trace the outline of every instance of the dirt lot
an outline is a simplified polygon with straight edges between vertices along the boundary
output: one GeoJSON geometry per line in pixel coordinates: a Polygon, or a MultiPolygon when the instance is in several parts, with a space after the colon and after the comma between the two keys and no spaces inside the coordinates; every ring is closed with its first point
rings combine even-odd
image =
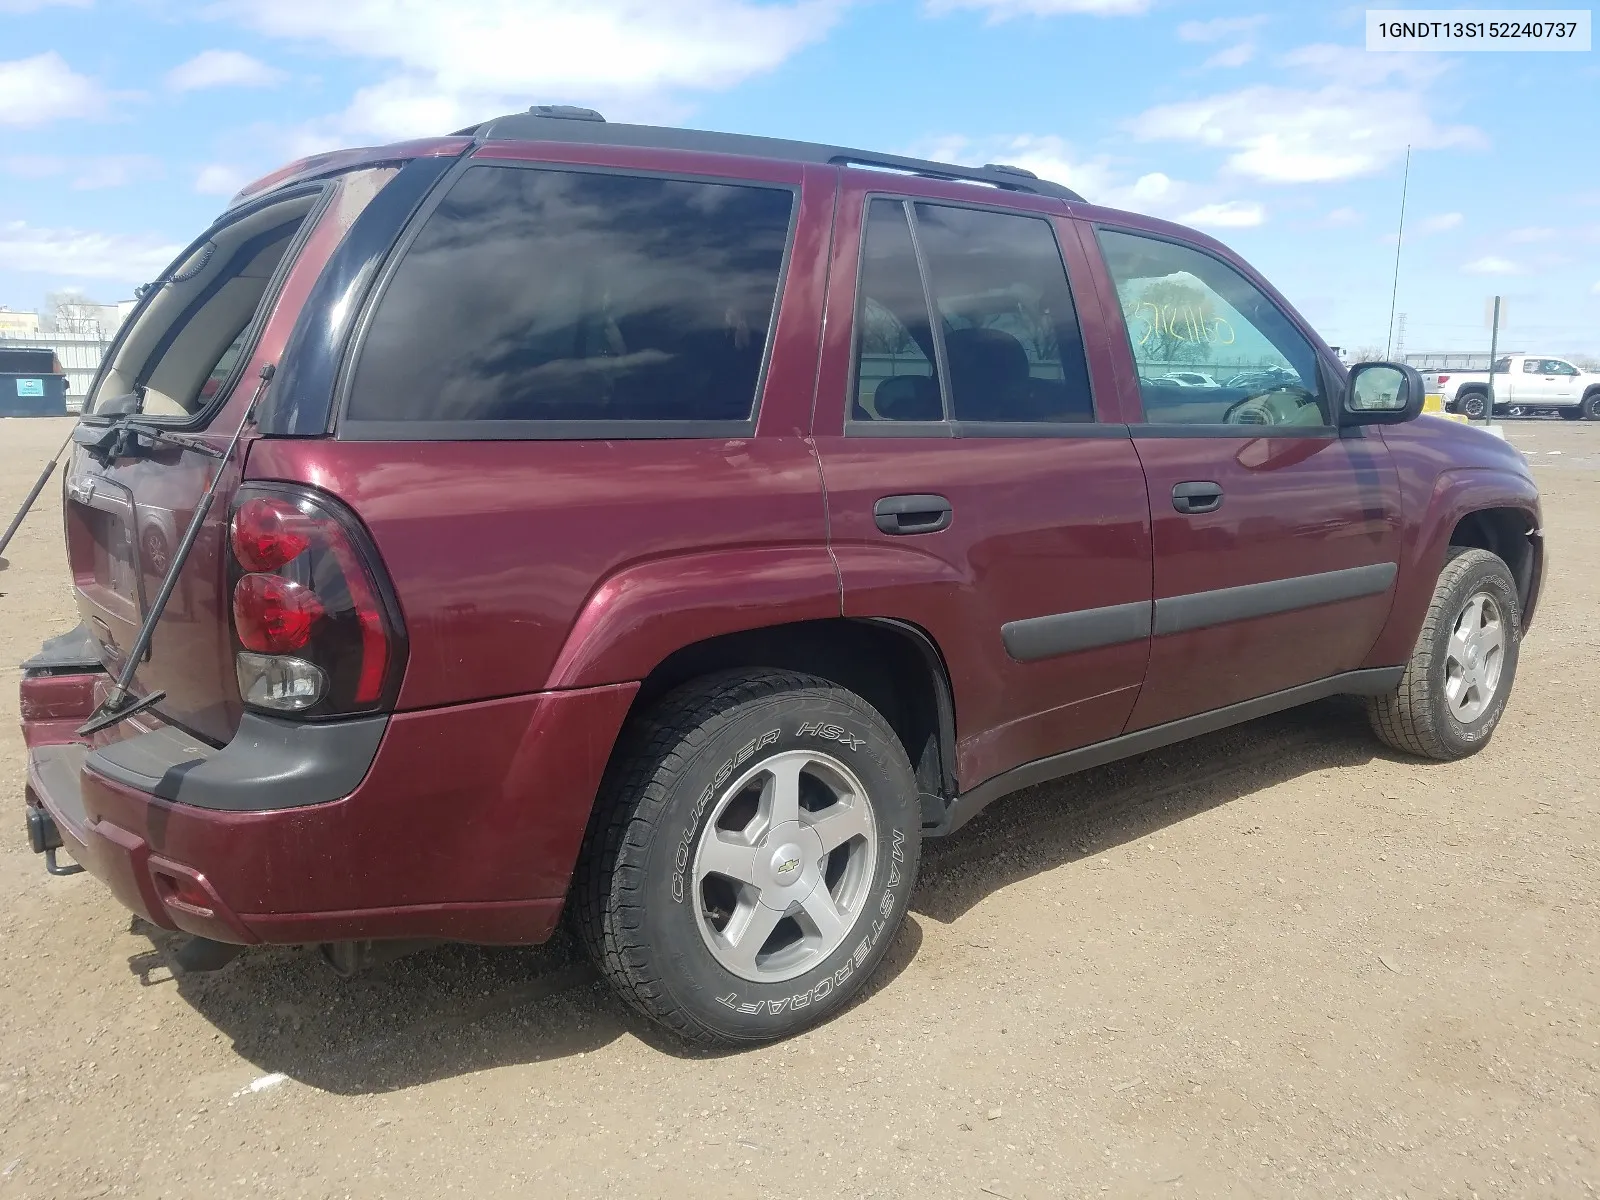
{"type": "MultiPolygon", "coordinates": [[[[1554,565],[1509,712],[1492,746],[1471,761],[1442,767],[1388,756],[1368,737],[1359,706],[1331,701],[1015,796],[928,854],[911,916],[870,992],[836,1019],[791,1043],[724,1057],[690,1056],[629,1018],[565,944],[532,951],[444,948],[345,983],[301,950],[254,952],[217,975],[173,979],[164,937],[132,921],[92,878],[48,879],[23,839],[15,664],[46,636],[72,627],[55,483],[10,549],[0,587],[0,786],[13,805],[0,845],[0,1198],[130,1196],[1000,1196],[1592,1196],[1600,1193],[1600,815],[1595,714],[1600,685],[1600,426],[1528,421],[1506,426],[1537,466],[1554,565]]],[[[0,517],[8,517],[67,423],[0,421],[0,517]]]]}

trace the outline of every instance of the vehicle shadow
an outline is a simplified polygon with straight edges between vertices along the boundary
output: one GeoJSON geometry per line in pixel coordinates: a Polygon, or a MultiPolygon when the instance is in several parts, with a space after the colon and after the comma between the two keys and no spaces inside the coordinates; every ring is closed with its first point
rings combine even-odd
{"type": "MultiPolygon", "coordinates": [[[[563,931],[539,948],[444,944],[345,979],[338,976],[310,948],[278,947],[249,950],[218,972],[185,974],[174,966],[174,953],[186,939],[134,918],[133,931],[149,939],[152,949],[129,958],[129,969],[149,986],[175,986],[183,999],[232,1041],[235,1051],[268,1074],[280,1072],[304,1084],[341,1095],[382,1093],[501,1066],[559,1059],[593,1051],[629,1034],[662,1053],[676,1057],[712,1058],[739,1051],[709,1051],[692,1047],[631,1011],[600,978],[572,937],[563,931]]],[[[919,922],[909,915],[868,985],[839,1012],[847,1011],[888,985],[914,960],[923,939],[919,922]]]]}
{"type": "Polygon", "coordinates": [[[953,922],[988,895],[1015,882],[1100,853],[1277,784],[1321,770],[1357,766],[1392,754],[1371,734],[1362,699],[1337,696],[1018,792],[994,803],[952,837],[925,842],[921,874],[911,909],[942,924],[953,922]]]}
{"type": "MultiPolygon", "coordinates": [[[[184,1000],[231,1040],[236,1051],[266,1073],[281,1072],[305,1084],[341,1095],[385,1092],[505,1065],[553,1060],[596,1050],[625,1035],[635,1036],[665,1055],[708,1058],[630,1011],[602,982],[567,933],[533,949],[444,944],[343,980],[307,948],[252,949],[214,974],[181,974],[171,964],[181,938],[135,920],[135,930],[151,940],[152,950],[130,958],[129,969],[151,986],[175,986],[184,1000]]],[[[915,959],[923,938],[919,917],[951,923],[984,897],[1021,879],[1083,859],[1278,783],[1318,770],[1359,765],[1385,753],[1369,734],[1360,702],[1336,698],[1018,793],[997,803],[954,837],[925,843],[922,876],[906,921],[879,970],[850,1006],[869,1002],[915,959]]]]}

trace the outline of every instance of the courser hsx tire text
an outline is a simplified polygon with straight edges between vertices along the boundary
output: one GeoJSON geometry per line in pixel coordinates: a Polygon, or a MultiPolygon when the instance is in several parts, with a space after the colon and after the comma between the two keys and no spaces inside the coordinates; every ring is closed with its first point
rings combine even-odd
{"type": "Polygon", "coordinates": [[[571,906],[580,935],[600,971],[632,1007],[690,1041],[706,1045],[750,1044],[788,1036],[836,1012],[877,967],[902,919],[914,885],[920,852],[920,804],[916,782],[903,748],[880,714],[853,693],[814,676],[767,670],[715,674],[683,685],[630,722],[606,772],[574,881],[571,906]]]}
{"type": "Polygon", "coordinates": [[[1456,549],[1442,569],[1415,648],[1396,692],[1369,699],[1369,714],[1374,731],[1389,747],[1442,761],[1473,755],[1487,744],[1502,715],[1514,681],[1521,637],[1521,615],[1518,591],[1508,566],[1494,554],[1480,549],[1456,549]]]}

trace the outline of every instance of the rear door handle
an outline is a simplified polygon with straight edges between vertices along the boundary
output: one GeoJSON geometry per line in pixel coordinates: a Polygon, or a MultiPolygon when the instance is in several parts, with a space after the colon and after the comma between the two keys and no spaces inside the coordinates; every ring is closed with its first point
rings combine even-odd
{"type": "Polygon", "coordinates": [[[880,498],[874,505],[874,517],[878,529],[886,534],[901,535],[939,532],[949,527],[953,519],[953,509],[949,500],[940,495],[899,495],[880,498]]]}
{"type": "Polygon", "coordinates": [[[1208,513],[1219,509],[1223,501],[1223,490],[1219,484],[1209,481],[1194,481],[1176,484],[1172,492],[1172,500],[1175,511],[1188,515],[1208,513]]]}

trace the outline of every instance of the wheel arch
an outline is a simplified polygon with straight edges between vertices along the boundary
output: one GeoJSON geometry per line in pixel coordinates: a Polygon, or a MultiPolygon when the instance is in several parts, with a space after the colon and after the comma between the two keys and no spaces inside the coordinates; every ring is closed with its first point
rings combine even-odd
{"type": "Polygon", "coordinates": [[[1454,524],[1447,546],[1482,549],[1494,554],[1507,564],[1516,582],[1524,627],[1528,624],[1536,597],[1535,588],[1542,550],[1542,539],[1532,515],[1519,507],[1487,507],[1467,512],[1454,524]]]}
{"type": "Polygon", "coordinates": [[[952,687],[941,651],[932,636],[915,624],[891,618],[834,618],[769,625],[717,635],[678,648],[657,663],[645,677],[628,715],[642,712],[674,688],[712,672],[743,668],[790,670],[820,676],[856,694],[879,711],[905,747],[922,795],[924,825],[935,825],[942,819],[945,807],[958,792],[955,761],[956,719],[952,687]]]}
{"type": "Polygon", "coordinates": [[[1362,666],[1383,667],[1405,662],[1411,655],[1437,580],[1451,546],[1470,546],[1489,550],[1505,559],[1517,582],[1524,631],[1530,626],[1539,597],[1544,567],[1544,556],[1537,490],[1527,476],[1498,468],[1467,467],[1441,471],[1426,501],[1426,512],[1419,515],[1415,534],[1407,538],[1395,598],[1387,621],[1362,666]]]}

